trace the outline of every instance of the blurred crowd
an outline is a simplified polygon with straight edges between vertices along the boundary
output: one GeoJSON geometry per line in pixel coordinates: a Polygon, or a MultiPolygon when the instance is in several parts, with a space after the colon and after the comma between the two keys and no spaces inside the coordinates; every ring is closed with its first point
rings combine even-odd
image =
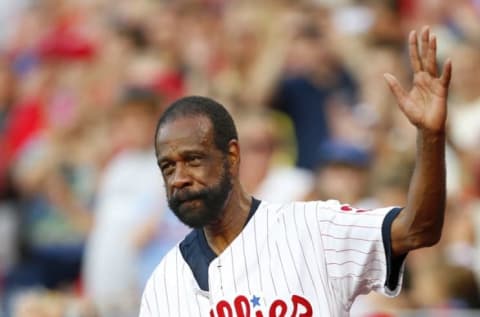
{"type": "Polygon", "coordinates": [[[436,246],[409,254],[402,294],[393,300],[373,295],[361,296],[352,308],[352,316],[413,316],[419,312],[457,316],[458,311],[480,309],[480,130],[480,0],[304,0],[229,1],[225,0],[25,0],[0,2],[0,221],[0,299],[3,316],[34,317],[81,317],[136,316],[143,284],[167,250],[189,232],[168,210],[162,179],[154,158],[153,139],[156,121],[170,102],[184,95],[207,95],[223,103],[237,120],[242,154],[241,178],[247,190],[260,199],[275,201],[334,199],[362,208],[404,205],[415,158],[416,131],[403,116],[383,80],[384,72],[393,73],[407,88],[412,77],[405,44],[408,32],[427,24],[437,36],[439,61],[452,57],[453,73],[449,101],[447,160],[448,204],[442,241],[436,246]]]}

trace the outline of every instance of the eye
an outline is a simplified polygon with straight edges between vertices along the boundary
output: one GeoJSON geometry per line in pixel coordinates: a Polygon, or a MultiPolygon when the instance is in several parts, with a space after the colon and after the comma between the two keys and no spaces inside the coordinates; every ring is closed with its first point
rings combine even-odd
{"type": "Polygon", "coordinates": [[[171,162],[165,162],[160,165],[160,168],[163,174],[166,175],[166,176],[171,174],[174,170],[174,164],[171,162]]]}
{"type": "Polygon", "coordinates": [[[190,156],[188,160],[188,164],[191,166],[199,166],[201,164],[202,158],[199,156],[190,156]]]}

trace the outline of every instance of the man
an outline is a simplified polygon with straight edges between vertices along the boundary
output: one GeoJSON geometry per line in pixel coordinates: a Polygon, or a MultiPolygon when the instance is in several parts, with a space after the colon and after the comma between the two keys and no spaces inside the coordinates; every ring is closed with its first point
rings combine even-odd
{"type": "Polygon", "coordinates": [[[356,296],[374,290],[389,295],[395,295],[400,291],[403,261],[410,250],[433,245],[440,239],[445,205],[445,166],[444,161],[446,102],[451,72],[450,60],[445,63],[441,76],[437,75],[436,54],[436,38],[426,27],[421,34],[421,54],[417,46],[417,35],[414,30],[409,37],[410,60],[414,71],[414,84],[410,92],[406,92],[392,75],[384,75],[401,109],[418,131],[417,162],[410,186],[407,205],[403,208],[385,208],[373,210],[359,210],[334,201],[299,202],[284,204],[273,204],[256,200],[243,190],[238,178],[240,159],[240,148],[233,121],[224,108],[212,100],[200,97],[189,97],[176,101],[164,114],[157,126],[156,143],[157,159],[165,181],[169,205],[176,215],[193,230],[180,244],[167,254],[148,282],[143,296],[140,316],[226,316],[348,316],[349,309],[356,296]]]}

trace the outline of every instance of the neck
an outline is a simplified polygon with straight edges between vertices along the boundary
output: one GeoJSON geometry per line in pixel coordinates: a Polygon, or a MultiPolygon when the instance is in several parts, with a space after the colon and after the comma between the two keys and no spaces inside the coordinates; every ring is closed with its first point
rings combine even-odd
{"type": "Polygon", "coordinates": [[[239,184],[236,184],[229,197],[226,203],[223,217],[218,221],[203,228],[208,244],[217,255],[223,252],[240,233],[242,230],[248,218],[252,200],[250,195],[247,194],[239,184]]]}

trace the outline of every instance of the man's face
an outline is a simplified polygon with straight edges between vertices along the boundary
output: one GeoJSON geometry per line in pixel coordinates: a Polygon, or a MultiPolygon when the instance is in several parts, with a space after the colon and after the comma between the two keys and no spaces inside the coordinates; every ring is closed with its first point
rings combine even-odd
{"type": "Polygon", "coordinates": [[[164,178],[169,206],[178,218],[187,225],[194,228],[199,228],[219,220],[222,216],[225,205],[232,188],[232,179],[227,158],[216,146],[213,139],[213,131],[210,120],[203,116],[191,116],[176,119],[163,125],[158,134],[156,142],[158,151],[157,159],[164,178]]]}

